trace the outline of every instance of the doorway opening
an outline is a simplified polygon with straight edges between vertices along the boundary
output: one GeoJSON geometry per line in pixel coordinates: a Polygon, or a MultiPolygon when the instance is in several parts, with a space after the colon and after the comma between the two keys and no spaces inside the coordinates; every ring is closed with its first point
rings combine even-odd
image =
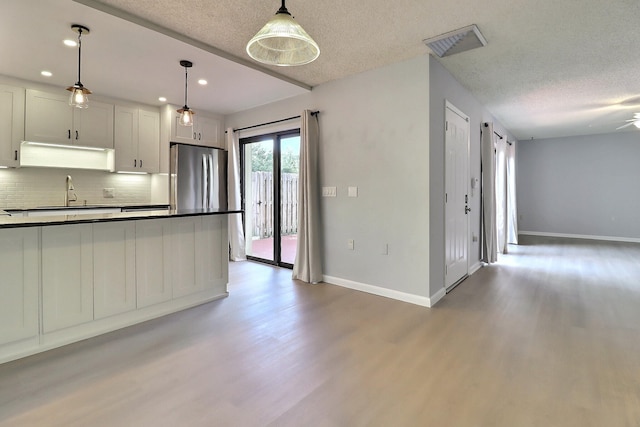
{"type": "Polygon", "coordinates": [[[300,149],[300,130],[295,130],[273,133],[240,139],[240,150],[242,170],[241,179],[243,218],[246,242],[246,254],[248,259],[263,262],[288,268],[292,268],[295,261],[297,240],[298,188],[300,149]]]}

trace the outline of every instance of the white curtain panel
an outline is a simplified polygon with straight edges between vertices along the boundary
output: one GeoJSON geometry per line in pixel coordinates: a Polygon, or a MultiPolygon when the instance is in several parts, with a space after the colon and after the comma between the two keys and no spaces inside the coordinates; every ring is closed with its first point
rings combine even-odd
{"type": "Polygon", "coordinates": [[[322,281],[320,220],[319,187],[318,171],[319,167],[319,128],[317,116],[313,116],[310,110],[304,110],[301,116],[301,137],[298,206],[298,230],[296,259],[294,264],[292,278],[311,283],[317,283],[322,281]]]}
{"type": "Polygon", "coordinates": [[[482,195],[483,217],[483,261],[489,263],[493,263],[497,261],[497,244],[496,221],[495,180],[495,149],[493,123],[489,122],[482,129],[481,151],[482,171],[482,195]]]}
{"type": "MultiPolygon", "coordinates": [[[[227,135],[228,165],[228,187],[227,191],[228,195],[228,210],[241,210],[240,165],[239,136],[232,128],[227,128],[227,135]]],[[[228,214],[229,222],[230,261],[239,261],[246,260],[244,232],[242,222],[242,217],[240,213],[228,214]]]]}
{"type": "Polygon", "coordinates": [[[503,139],[498,139],[496,143],[496,158],[495,181],[496,220],[497,242],[497,252],[506,254],[508,250],[507,239],[507,151],[508,143],[503,139]]]}
{"type": "Polygon", "coordinates": [[[507,147],[506,156],[507,176],[506,180],[507,186],[507,221],[508,227],[507,242],[513,244],[518,244],[518,238],[517,206],[516,195],[516,181],[515,158],[516,146],[517,142],[514,142],[507,147]]]}

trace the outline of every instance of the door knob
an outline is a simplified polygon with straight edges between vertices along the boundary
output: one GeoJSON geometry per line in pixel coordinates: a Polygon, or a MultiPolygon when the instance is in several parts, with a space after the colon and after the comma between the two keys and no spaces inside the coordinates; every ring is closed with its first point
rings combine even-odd
{"type": "Polygon", "coordinates": [[[467,206],[465,206],[465,214],[469,214],[467,213],[471,211],[471,210],[472,209],[467,206]]]}

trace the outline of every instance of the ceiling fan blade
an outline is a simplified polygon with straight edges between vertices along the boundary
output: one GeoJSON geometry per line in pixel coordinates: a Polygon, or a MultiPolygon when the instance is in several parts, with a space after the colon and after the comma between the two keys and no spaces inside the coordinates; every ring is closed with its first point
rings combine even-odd
{"type": "Polygon", "coordinates": [[[635,121],[633,121],[631,122],[616,128],[616,130],[618,130],[634,125],[635,121]]]}

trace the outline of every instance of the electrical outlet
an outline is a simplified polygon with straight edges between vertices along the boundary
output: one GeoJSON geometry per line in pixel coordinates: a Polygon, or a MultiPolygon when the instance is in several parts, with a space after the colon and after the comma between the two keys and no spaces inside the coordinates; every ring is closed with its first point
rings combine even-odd
{"type": "Polygon", "coordinates": [[[114,198],[115,196],[115,188],[103,188],[103,198],[114,198]]]}
{"type": "Polygon", "coordinates": [[[354,239],[348,239],[347,246],[348,244],[348,249],[350,250],[354,250],[354,239]]]}

